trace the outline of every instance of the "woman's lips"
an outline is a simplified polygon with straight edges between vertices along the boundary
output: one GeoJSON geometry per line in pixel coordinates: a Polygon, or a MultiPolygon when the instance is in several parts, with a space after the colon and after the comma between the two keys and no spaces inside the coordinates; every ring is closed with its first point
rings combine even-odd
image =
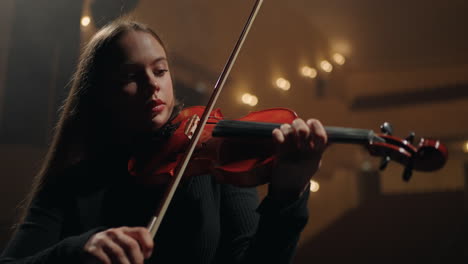
{"type": "Polygon", "coordinates": [[[154,106],[152,109],[152,113],[159,113],[163,111],[165,107],[165,104],[161,104],[154,106]]]}
{"type": "Polygon", "coordinates": [[[154,115],[158,114],[164,110],[166,106],[164,102],[162,100],[158,99],[154,100],[153,98],[148,104],[148,108],[151,109],[151,113],[154,115]]]}

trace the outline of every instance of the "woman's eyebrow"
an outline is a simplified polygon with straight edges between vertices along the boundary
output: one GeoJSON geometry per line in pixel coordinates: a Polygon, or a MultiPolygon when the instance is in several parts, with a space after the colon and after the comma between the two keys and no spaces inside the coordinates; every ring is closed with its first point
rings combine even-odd
{"type": "Polygon", "coordinates": [[[166,61],[167,63],[167,58],[162,56],[157,58],[151,63],[153,65],[157,63],[162,61],[166,61]]]}
{"type": "MultiPolygon", "coordinates": [[[[126,61],[122,63],[121,66],[126,67],[137,66],[140,64],[132,61],[126,61]]],[[[159,62],[163,61],[167,61],[167,58],[163,56],[159,57],[158,57],[151,62],[150,65],[153,65],[159,62]]]]}

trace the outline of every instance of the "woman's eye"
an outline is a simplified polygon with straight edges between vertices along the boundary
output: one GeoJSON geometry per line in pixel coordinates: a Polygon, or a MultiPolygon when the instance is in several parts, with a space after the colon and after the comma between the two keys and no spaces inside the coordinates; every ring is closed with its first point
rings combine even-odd
{"type": "Polygon", "coordinates": [[[121,77],[121,81],[128,82],[134,81],[136,78],[136,74],[132,73],[127,73],[129,74],[123,74],[121,77]]]}
{"type": "Polygon", "coordinates": [[[155,76],[159,76],[160,77],[164,76],[165,73],[168,72],[168,69],[158,69],[160,70],[155,70],[154,72],[155,76]]]}

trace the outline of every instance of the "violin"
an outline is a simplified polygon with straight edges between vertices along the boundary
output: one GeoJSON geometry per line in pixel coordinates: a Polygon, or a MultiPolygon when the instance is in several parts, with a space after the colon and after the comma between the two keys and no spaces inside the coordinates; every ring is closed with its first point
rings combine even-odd
{"type": "MultiPolygon", "coordinates": [[[[198,142],[184,178],[212,173],[220,183],[225,183],[243,187],[252,187],[268,183],[271,172],[277,159],[276,152],[272,139],[272,131],[284,123],[290,123],[299,116],[293,111],[286,108],[274,108],[253,112],[236,120],[225,120],[219,108],[212,111],[198,142]]],[[[447,148],[438,140],[421,138],[417,146],[412,146],[415,136],[413,132],[405,140],[392,135],[393,129],[389,123],[384,123],[381,127],[382,133],[376,133],[372,130],[352,128],[334,127],[325,127],[329,143],[343,143],[363,145],[372,156],[383,157],[380,170],[383,170],[391,160],[395,161],[405,166],[403,180],[409,181],[412,170],[423,171],[433,171],[443,167],[448,157],[447,148]]],[[[130,174],[134,175],[138,181],[148,184],[166,184],[174,177],[175,169],[180,162],[198,124],[201,115],[206,109],[202,106],[195,106],[183,109],[173,121],[167,126],[172,126],[176,129],[168,135],[160,137],[156,140],[144,151],[130,159],[128,166],[130,174]],[[161,150],[154,154],[154,149],[161,150]]]]}

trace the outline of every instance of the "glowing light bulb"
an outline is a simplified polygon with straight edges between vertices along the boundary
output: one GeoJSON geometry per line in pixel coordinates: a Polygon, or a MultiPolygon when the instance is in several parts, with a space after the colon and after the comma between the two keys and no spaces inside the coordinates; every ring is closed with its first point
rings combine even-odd
{"type": "Polygon", "coordinates": [[[257,105],[258,101],[258,98],[254,95],[252,95],[251,98],[249,105],[252,106],[253,106],[257,105]]]}
{"type": "Polygon", "coordinates": [[[241,99],[243,103],[248,105],[253,106],[257,105],[258,101],[258,98],[256,96],[249,93],[244,93],[241,98],[241,99]]]}
{"type": "Polygon", "coordinates": [[[283,78],[278,78],[276,81],[276,86],[281,89],[287,91],[285,90],[289,90],[291,86],[289,81],[283,78]]]}
{"type": "Polygon", "coordinates": [[[250,104],[252,100],[252,95],[248,93],[246,93],[242,95],[242,99],[241,97],[243,103],[246,104],[250,104]]]}
{"type": "Polygon", "coordinates": [[[328,60],[323,60],[320,62],[320,66],[322,70],[329,73],[330,72],[334,69],[333,68],[332,64],[327,61],[328,60]]]}
{"type": "Polygon", "coordinates": [[[81,25],[85,27],[86,27],[90,24],[91,20],[89,16],[83,16],[81,20],[81,25]]]}
{"type": "Polygon", "coordinates": [[[301,69],[301,74],[306,77],[313,78],[315,78],[317,76],[317,72],[316,69],[312,68],[308,66],[303,66],[301,69]]]}
{"type": "Polygon", "coordinates": [[[463,143],[463,151],[466,153],[468,153],[468,141],[465,141],[464,145],[463,143]]]}
{"type": "Polygon", "coordinates": [[[310,180],[310,191],[312,192],[316,192],[318,191],[320,187],[319,183],[313,180],[310,180]]]}
{"type": "Polygon", "coordinates": [[[332,55],[334,62],[339,65],[343,65],[344,64],[346,60],[344,56],[342,54],[336,53],[332,55]]]}

